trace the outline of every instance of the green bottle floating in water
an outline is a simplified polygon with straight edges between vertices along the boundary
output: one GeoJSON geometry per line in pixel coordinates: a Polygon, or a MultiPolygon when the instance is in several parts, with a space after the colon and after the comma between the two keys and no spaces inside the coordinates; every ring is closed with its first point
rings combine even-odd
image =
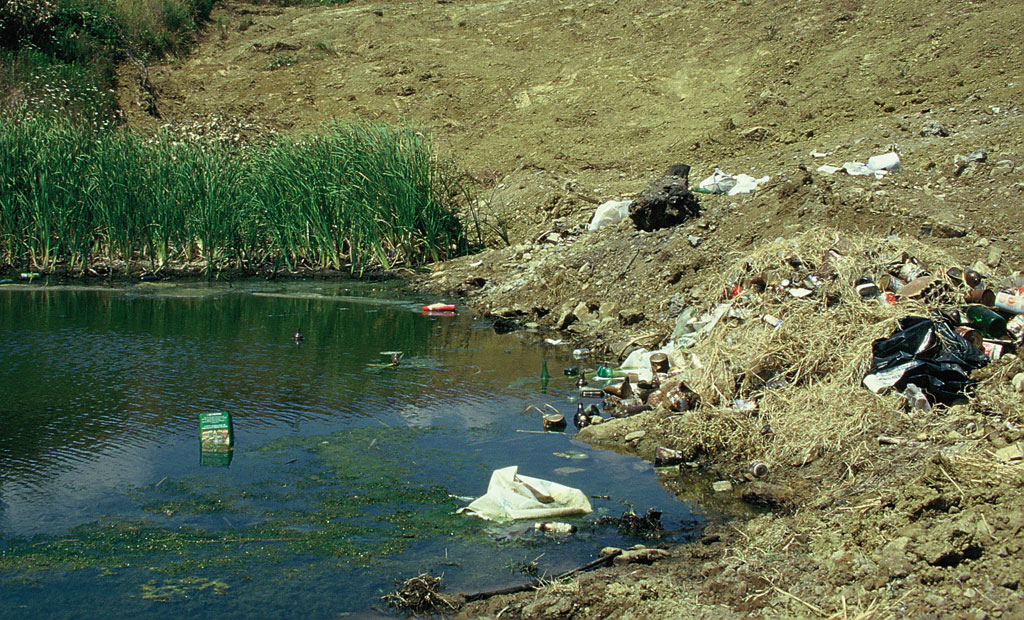
{"type": "Polygon", "coordinates": [[[994,338],[999,338],[1005,336],[1007,332],[1007,321],[999,314],[981,305],[972,305],[967,307],[966,313],[968,320],[972,327],[994,338]]]}
{"type": "Polygon", "coordinates": [[[541,381],[541,391],[545,393],[550,379],[550,375],[548,369],[546,360],[542,360],[541,381]]]}

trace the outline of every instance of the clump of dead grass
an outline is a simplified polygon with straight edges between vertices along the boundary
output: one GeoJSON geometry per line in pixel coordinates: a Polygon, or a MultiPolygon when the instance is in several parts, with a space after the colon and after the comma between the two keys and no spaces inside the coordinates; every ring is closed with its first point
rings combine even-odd
{"type": "Polygon", "coordinates": [[[862,299],[853,286],[857,279],[866,275],[876,279],[912,257],[929,265],[932,273],[944,273],[946,267],[958,264],[946,254],[914,239],[881,238],[814,229],[797,236],[776,241],[738,258],[728,270],[707,281],[699,295],[707,300],[706,312],[719,303],[731,303],[731,316],[723,319],[695,345],[678,353],[675,361],[685,369],[685,382],[703,396],[701,409],[668,419],[668,432],[682,444],[693,445],[711,454],[727,451],[739,457],[762,459],[770,464],[800,464],[827,452],[848,451],[867,445],[878,435],[895,433],[911,419],[898,395],[875,396],[860,384],[871,363],[872,342],[895,331],[899,317],[927,314],[931,308],[956,299],[955,290],[926,302],[902,299],[894,306],[877,298],[862,299]],[[758,407],[753,413],[736,406],[736,399],[754,400],[758,407]],[[803,286],[815,292],[799,299],[790,291],[803,286]],[[744,289],[738,296],[723,300],[737,283],[744,289]],[[776,328],[763,318],[767,314],[782,321],[776,328]],[[764,292],[756,291],[757,277],[768,283],[764,292]],[[818,288],[804,283],[812,275],[818,288]],[[789,287],[777,286],[788,278],[789,287]]]}
{"type": "Polygon", "coordinates": [[[458,605],[441,594],[442,578],[424,573],[413,577],[397,585],[396,591],[386,594],[382,598],[388,605],[404,612],[420,613],[452,611],[457,609],[458,605]]]}

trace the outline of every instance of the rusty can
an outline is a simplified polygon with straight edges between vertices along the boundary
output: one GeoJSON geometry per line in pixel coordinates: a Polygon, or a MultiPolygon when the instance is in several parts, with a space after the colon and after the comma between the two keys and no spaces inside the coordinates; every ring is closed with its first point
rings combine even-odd
{"type": "Polygon", "coordinates": [[[990,289],[973,289],[965,292],[965,300],[967,303],[980,304],[991,307],[996,304],[996,294],[990,289]]]}
{"type": "Polygon", "coordinates": [[[662,373],[667,373],[669,369],[669,360],[667,354],[659,352],[652,354],[649,359],[652,370],[655,376],[662,373]]]}
{"type": "Polygon", "coordinates": [[[960,326],[955,329],[960,335],[972,345],[980,349],[982,348],[983,338],[982,334],[973,328],[966,326],[960,326]]]}

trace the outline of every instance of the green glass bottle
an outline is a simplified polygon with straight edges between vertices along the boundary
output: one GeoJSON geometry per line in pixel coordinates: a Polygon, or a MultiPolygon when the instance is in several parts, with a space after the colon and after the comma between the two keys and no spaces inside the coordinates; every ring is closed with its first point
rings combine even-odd
{"type": "Polygon", "coordinates": [[[971,326],[991,337],[996,338],[1000,338],[1006,335],[1007,331],[1007,320],[999,314],[981,305],[972,305],[967,307],[966,311],[966,315],[971,326]]]}

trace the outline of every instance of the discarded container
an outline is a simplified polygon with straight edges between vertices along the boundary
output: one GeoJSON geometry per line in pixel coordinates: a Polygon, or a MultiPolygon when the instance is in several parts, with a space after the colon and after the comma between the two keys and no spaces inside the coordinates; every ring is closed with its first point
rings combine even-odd
{"type": "Polygon", "coordinates": [[[1017,315],[1007,322],[1007,332],[1019,341],[1024,339],[1024,315],[1017,315]]]}
{"type": "Polygon", "coordinates": [[[233,432],[230,414],[225,412],[199,413],[201,452],[226,452],[231,450],[233,445],[233,432]]]}
{"type": "Polygon", "coordinates": [[[575,427],[580,430],[586,427],[589,423],[589,414],[585,411],[582,403],[578,403],[576,411],[573,418],[573,422],[575,427]]]}
{"type": "Polygon", "coordinates": [[[542,421],[543,430],[560,431],[565,430],[567,426],[566,418],[561,414],[544,414],[542,421]]]}
{"type": "Polygon", "coordinates": [[[486,493],[458,512],[474,515],[486,520],[503,521],[522,519],[537,519],[590,513],[592,508],[586,496],[582,491],[553,482],[517,474],[518,466],[511,466],[493,471],[486,493]]]}
{"type": "Polygon", "coordinates": [[[624,381],[607,385],[603,389],[604,392],[613,396],[624,399],[630,398],[633,394],[633,392],[629,377],[626,377],[624,381]]]}
{"type": "Polygon", "coordinates": [[[563,369],[563,375],[571,377],[579,375],[580,370],[578,366],[570,366],[563,369]]]}
{"type": "Polygon", "coordinates": [[[1016,349],[1011,341],[996,340],[984,339],[982,345],[981,350],[993,361],[1000,359],[1004,355],[1012,352],[1016,349]]]}
{"type": "Polygon", "coordinates": [[[982,279],[982,275],[975,270],[968,267],[965,267],[963,271],[963,276],[964,282],[968,287],[973,288],[980,286],[982,279]]]}
{"type": "Polygon", "coordinates": [[[914,279],[904,286],[898,291],[899,296],[905,298],[918,298],[928,291],[936,280],[936,278],[931,276],[923,276],[914,279]]]}
{"type": "Polygon", "coordinates": [[[655,449],[655,459],[654,463],[656,467],[677,465],[683,463],[685,459],[682,451],[660,446],[655,449]]]}
{"type": "Polygon", "coordinates": [[[579,388],[582,388],[588,384],[584,371],[580,369],[579,375],[576,382],[576,386],[579,388]]]}
{"type": "Polygon", "coordinates": [[[761,317],[764,322],[773,327],[777,328],[782,325],[782,320],[770,314],[766,314],[761,317]]]}
{"type": "Polygon", "coordinates": [[[585,358],[589,356],[590,352],[590,348],[577,348],[572,351],[573,358],[580,359],[585,358]]]}
{"type": "Polygon", "coordinates": [[[669,360],[667,354],[660,352],[652,353],[649,359],[652,371],[655,376],[659,373],[667,373],[669,369],[669,360]]]}
{"type": "Polygon", "coordinates": [[[769,469],[768,465],[762,462],[754,462],[749,466],[749,470],[752,475],[757,478],[761,478],[765,476],[769,473],[769,469]]]}
{"type": "Polygon", "coordinates": [[[878,285],[880,289],[896,293],[905,285],[904,281],[890,274],[883,274],[878,280],[878,285]]]}
{"type": "Polygon", "coordinates": [[[614,371],[606,366],[600,365],[597,370],[595,374],[596,378],[609,379],[614,378],[614,371]]]}
{"type": "Polygon", "coordinates": [[[873,281],[870,276],[861,276],[855,283],[855,289],[861,297],[861,298],[866,299],[877,297],[880,293],[879,288],[873,281]]]}
{"type": "Polygon", "coordinates": [[[438,303],[431,304],[422,306],[421,310],[425,312],[436,312],[453,311],[456,309],[454,304],[447,304],[438,302],[438,303]]]}
{"type": "Polygon", "coordinates": [[[389,359],[389,365],[394,366],[398,366],[404,354],[402,351],[383,351],[379,354],[386,357],[389,359]]]}
{"type": "Polygon", "coordinates": [[[555,534],[560,534],[565,535],[575,533],[578,529],[576,525],[559,522],[543,522],[541,523],[536,523],[534,527],[537,531],[555,534]]]}
{"type": "Polygon", "coordinates": [[[956,332],[960,334],[966,340],[972,345],[980,349],[982,345],[983,337],[981,333],[971,327],[965,326],[960,326],[956,328],[956,332]]]}
{"type": "Polygon", "coordinates": [[[969,324],[985,334],[997,338],[1003,337],[1007,332],[1007,320],[997,313],[981,305],[972,305],[967,307],[966,313],[969,324]]]}
{"type": "Polygon", "coordinates": [[[965,292],[965,302],[972,304],[980,304],[991,307],[996,303],[996,293],[990,289],[973,289],[965,292]]]}
{"type": "Polygon", "coordinates": [[[581,389],[579,393],[581,398],[603,398],[605,394],[604,394],[603,390],[594,388],[588,388],[586,389],[581,389]]]}
{"type": "Polygon", "coordinates": [[[994,295],[994,303],[989,305],[993,305],[1002,310],[1016,314],[1024,314],[1024,295],[1001,292],[994,295]]]}

